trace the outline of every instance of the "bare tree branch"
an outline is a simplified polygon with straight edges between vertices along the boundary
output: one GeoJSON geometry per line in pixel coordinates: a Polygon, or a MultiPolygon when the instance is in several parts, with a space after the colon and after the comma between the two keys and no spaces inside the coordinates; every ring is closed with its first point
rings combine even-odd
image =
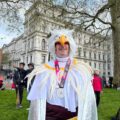
{"type": "Polygon", "coordinates": [[[9,3],[7,2],[11,3],[9,2],[14,3],[19,3],[21,1],[26,1],[24,0],[1,0],[0,2],[5,2],[9,3]]]}
{"type": "MultiPolygon", "coordinates": [[[[101,33],[107,30],[106,34],[104,34],[106,35],[101,37],[102,39],[98,41],[93,41],[95,42],[91,44],[94,44],[93,48],[99,47],[100,46],[95,46],[96,44],[100,44],[99,45],[107,40],[110,40],[107,38],[111,37],[109,36],[109,32],[111,29],[111,27],[109,27],[107,28],[101,29],[99,32],[92,34],[93,35],[89,38],[91,39],[96,38],[102,35],[101,34],[101,33]]],[[[92,43],[89,43],[92,41],[88,41],[90,42],[84,44],[84,46],[86,46],[92,43]]],[[[97,29],[99,29],[98,27],[97,29]]],[[[94,27],[95,27],[95,26],[94,25],[94,27]]]]}
{"type": "Polygon", "coordinates": [[[112,22],[107,22],[103,20],[99,17],[104,11],[111,8],[114,4],[110,4],[112,5],[108,4],[108,3],[103,6],[97,11],[95,15],[92,15],[88,13],[87,12],[82,10],[83,11],[80,10],[76,7],[72,6],[72,7],[68,5],[68,0],[67,1],[67,3],[66,4],[68,9],[63,8],[61,14],[58,16],[64,16],[68,14],[72,16],[68,18],[75,19],[76,19],[76,16],[74,15],[79,15],[79,17],[84,16],[86,18],[91,18],[92,20],[90,24],[86,27],[84,28],[87,29],[92,25],[93,25],[93,22],[94,24],[96,20],[98,20],[102,23],[108,25],[110,25],[112,29],[113,28],[115,27],[110,23],[112,22]]]}

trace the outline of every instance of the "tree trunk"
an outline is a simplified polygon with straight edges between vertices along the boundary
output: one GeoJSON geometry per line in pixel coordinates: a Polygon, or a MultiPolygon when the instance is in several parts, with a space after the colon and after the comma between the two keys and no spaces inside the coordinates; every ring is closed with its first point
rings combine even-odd
{"type": "Polygon", "coordinates": [[[114,75],[113,79],[114,77],[113,83],[117,85],[117,87],[120,87],[120,0],[108,0],[109,2],[109,4],[113,4],[113,6],[111,8],[111,15],[113,28],[112,29],[113,44],[114,50],[114,75]]]}

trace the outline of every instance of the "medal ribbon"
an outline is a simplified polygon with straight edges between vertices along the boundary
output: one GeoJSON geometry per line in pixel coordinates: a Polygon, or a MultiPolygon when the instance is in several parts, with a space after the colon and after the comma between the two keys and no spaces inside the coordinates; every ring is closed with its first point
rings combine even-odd
{"type": "MultiPolygon", "coordinates": [[[[70,58],[69,57],[65,66],[64,72],[62,77],[60,83],[58,83],[58,84],[60,88],[64,88],[65,81],[68,73],[71,62],[70,58]]],[[[56,74],[57,76],[60,70],[58,60],[56,59],[54,63],[55,65],[56,74]]]]}

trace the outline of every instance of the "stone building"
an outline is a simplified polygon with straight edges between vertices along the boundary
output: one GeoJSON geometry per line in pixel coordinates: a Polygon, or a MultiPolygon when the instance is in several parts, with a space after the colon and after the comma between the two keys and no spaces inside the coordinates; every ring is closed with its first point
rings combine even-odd
{"type": "MultiPolygon", "coordinates": [[[[14,64],[18,65],[20,61],[21,62],[25,62],[27,64],[30,62],[32,62],[37,66],[48,61],[49,57],[48,48],[48,37],[47,37],[51,30],[56,29],[64,29],[62,28],[75,29],[76,25],[64,21],[62,17],[59,17],[61,11],[61,7],[56,7],[52,8],[51,5],[41,1],[37,1],[26,11],[25,16],[24,29],[24,33],[20,36],[17,38],[12,40],[8,45],[4,45],[2,49],[4,53],[7,52],[9,53],[10,60],[12,64],[14,64]],[[66,24],[68,25],[66,28],[66,24]]],[[[101,75],[105,75],[106,76],[111,75],[112,77],[113,73],[113,48],[112,39],[108,37],[107,41],[103,41],[103,36],[97,36],[93,37],[93,33],[89,31],[84,31],[78,30],[74,32],[74,39],[75,39],[78,46],[75,58],[85,61],[95,69],[99,69],[101,71],[101,75]],[[102,41],[104,42],[99,42],[102,41]]]]}

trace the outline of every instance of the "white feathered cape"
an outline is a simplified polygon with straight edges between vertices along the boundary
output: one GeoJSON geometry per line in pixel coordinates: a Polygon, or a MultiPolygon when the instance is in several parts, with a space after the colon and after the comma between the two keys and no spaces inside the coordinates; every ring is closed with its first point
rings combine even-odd
{"type": "MultiPolygon", "coordinates": [[[[46,64],[45,64],[39,68],[35,69],[29,76],[28,85],[28,87],[30,83],[33,76],[36,75],[32,88],[30,91],[30,93],[28,95],[28,100],[32,101],[31,102],[28,120],[45,120],[46,112],[46,101],[51,104],[58,105],[67,108],[69,111],[74,112],[75,112],[77,105],[78,107],[78,120],[97,120],[97,114],[96,103],[92,85],[91,81],[92,79],[92,69],[86,63],[80,62],[75,61],[77,60],[72,60],[72,64],[71,65],[65,82],[64,91],[64,98],[59,98],[56,92],[57,90],[56,88],[58,84],[56,76],[55,68],[54,67],[54,61],[49,62],[46,64]]],[[[64,71],[64,67],[66,63],[66,62],[61,61],[63,62],[59,62],[60,70],[61,71],[63,72],[64,71]]]]}

